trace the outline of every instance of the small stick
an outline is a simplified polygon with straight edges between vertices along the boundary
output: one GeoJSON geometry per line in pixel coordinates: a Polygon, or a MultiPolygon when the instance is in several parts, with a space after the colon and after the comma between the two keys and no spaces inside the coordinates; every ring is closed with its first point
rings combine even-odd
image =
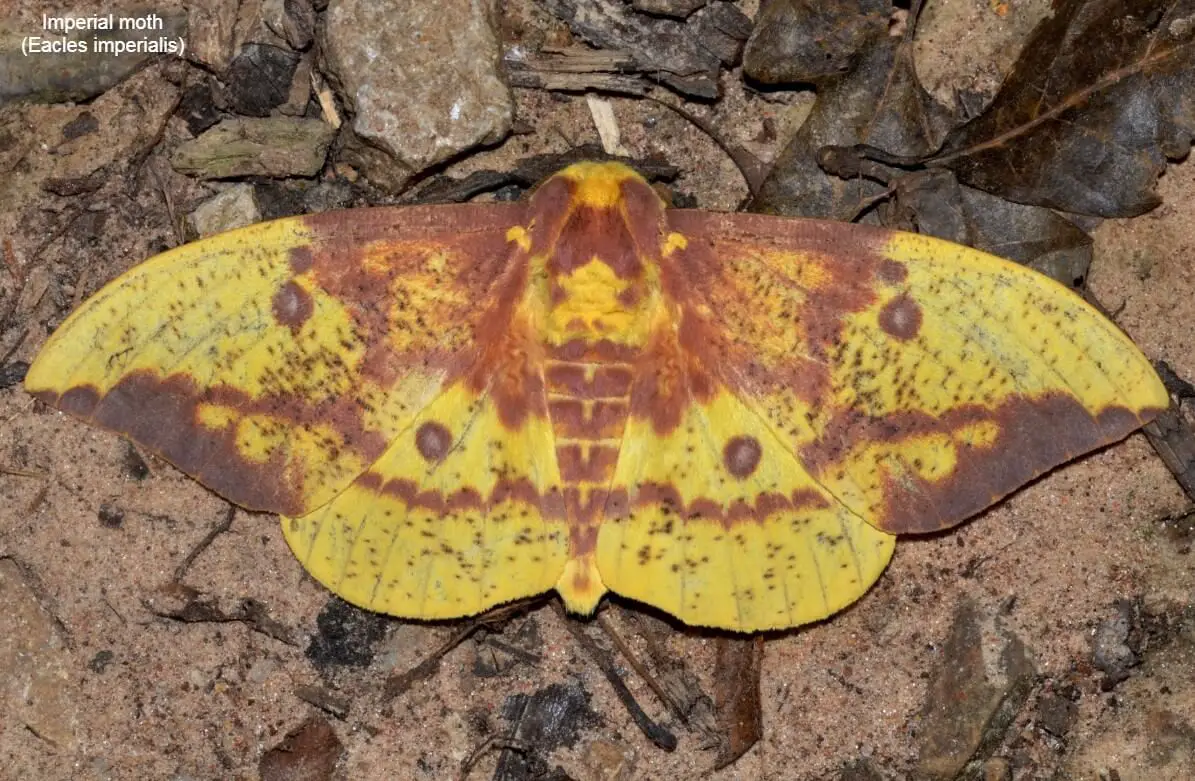
{"type": "Polygon", "coordinates": [[[217,523],[184,558],[176,568],[173,577],[175,583],[180,583],[187,571],[201,553],[212,544],[216,537],[230,529],[236,510],[235,505],[229,505],[223,520],[217,523]]]}
{"type": "Polygon", "coordinates": [[[745,180],[752,197],[757,197],[766,176],[767,168],[755,155],[741,145],[726,141],[721,134],[711,123],[676,105],[645,94],[645,98],[669,109],[688,121],[704,133],[731,158],[745,180]]]}
{"type": "Polygon", "coordinates": [[[656,678],[636,656],[627,643],[623,640],[606,613],[598,615],[598,624],[611,640],[622,655],[636,672],[649,686],[656,694],[660,701],[671,710],[674,716],[683,723],[688,724],[688,719],[681,705],[662,685],[656,678]]]}
{"type": "Polygon", "coordinates": [[[478,745],[462,763],[458,777],[458,781],[465,781],[478,761],[487,753],[495,748],[517,751],[524,754],[532,753],[532,747],[525,742],[511,737],[503,737],[491,735],[478,745]]]}
{"type": "Polygon", "coordinates": [[[415,682],[431,676],[436,672],[443,657],[483,626],[491,625],[525,609],[530,599],[520,602],[504,605],[478,617],[454,633],[450,637],[414,666],[400,674],[392,674],[385,680],[383,690],[383,699],[387,700],[402,694],[415,682]]]}
{"type": "Polygon", "coordinates": [[[674,751],[677,745],[677,738],[669,731],[654,722],[639,705],[625,683],[619,675],[609,654],[595,643],[584,631],[580,624],[566,616],[558,603],[553,603],[564,622],[567,629],[595,661],[638,727],[655,744],[667,751],[674,751]]]}

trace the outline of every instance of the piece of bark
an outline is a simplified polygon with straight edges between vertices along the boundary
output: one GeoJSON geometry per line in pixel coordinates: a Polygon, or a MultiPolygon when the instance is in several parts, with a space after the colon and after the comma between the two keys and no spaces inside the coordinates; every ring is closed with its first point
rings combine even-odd
{"type": "Polygon", "coordinates": [[[323,168],[328,148],[337,131],[321,120],[284,117],[225,120],[193,140],[180,145],[171,157],[171,165],[181,173],[201,179],[218,179],[252,175],[269,177],[314,176],[323,168]]]}
{"type": "Polygon", "coordinates": [[[719,95],[717,80],[721,64],[717,56],[699,44],[692,29],[675,20],[636,14],[616,0],[543,0],[548,10],[567,23],[576,34],[598,47],[624,52],[632,58],[635,69],[688,96],[711,100],[719,95]]]}
{"type": "Polygon", "coordinates": [[[633,56],[626,52],[595,49],[585,46],[576,45],[565,47],[544,47],[538,55],[509,61],[519,66],[541,71],[569,73],[592,73],[596,72],[623,73],[634,68],[635,62],[633,56]]]}
{"type": "Polygon", "coordinates": [[[628,74],[634,67],[634,57],[624,52],[595,49],[585,46],[546,47],[535,55],[507,56],[503,61],[507,81],[511,86],[552,91],[577,92],[596,91],[640,96],[648,93],[648,85],[641,77],[628,74]]]}
{"type": "Polygon", "coordinates": [[[347,699],[332,692],[320,686],[312,685],[300,685],[295,688],[294,693],[296,697],[320,709],[341,720],[345,719],[349,713],[350,703],[347,699]]]}
{"type": "Polygon", "coordinates": [[[647,95],[649,87],[638,77],[599,73],[561,73],[519,69],[507,71],[508,81],[511,87],[516,87],[549,91],[582,93],[596,91],[614,94],[637,96],[647,95]]]}
{"type": "Polygon", "coordinates": [[[762,735],[763,722],[760,693],[760,679],[765,642],[762,635],[747,638],[719,638],[716,647],[716,661],[714,695],[720,743],[715,761],[715,769],[721,769],[733,763],[754,745],[762,735]]]}

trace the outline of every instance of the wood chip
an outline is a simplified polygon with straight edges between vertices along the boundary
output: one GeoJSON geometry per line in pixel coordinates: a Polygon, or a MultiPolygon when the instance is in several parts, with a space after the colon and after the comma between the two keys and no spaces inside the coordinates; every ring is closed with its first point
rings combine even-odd
{"type": "Polygon", "coordinates": [[[632,155],[621,142],[621,134],[612,104],[608,101],[591,94],[586,96],[587,103],[601,142],[603,150],[608,155],[628,157],[632,155]]]}

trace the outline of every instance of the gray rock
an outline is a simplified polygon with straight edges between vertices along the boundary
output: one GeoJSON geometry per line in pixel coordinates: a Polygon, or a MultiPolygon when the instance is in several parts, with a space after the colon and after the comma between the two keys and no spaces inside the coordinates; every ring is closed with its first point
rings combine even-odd
{"type": "Polygon", "coordinates": [[[891,4],[885,0],[849,0],[837,3],[820,3],[813,0],[775,0],[761,9],[744,55],[744,73],[761,82],[771,84],[818,81],[843,74],[851,69],[859,51],[871,40],[886,33],[891,4]]]}
{"type": "Polygon", "coordinates": [[[392,160],[358,151],[357,160],[368,178],[395,181],[451,158],[474,146],[499,141],[510,131],[513,107],[509,91],[498,75],[500,48],[491,24],[491,7],[482,0],[442,0],[433,4],[418,0],[337,0],[329,4],[325,19],[324,57],[327,73],[355,116],[352,127],[359,140],[386,153],[392,160]]]}
{"type": "Polygon", "coordinates": [[[53,618],[41,605],[36,593],[30,586],[20,568],[12,559],[0,559],[0,702],[7,724],[15,728],[18,723],[60,751],[74,748],[79,715],[71,696],[73,659],[53,618]]]}
{"type": "Polygon", "coordinates": [[[188,217],[189,224],[198,236],[208,236],[259,222],[262,217],[255,198],[253,185],[240,183],[232,186],[200,204],[188,217]]]}
{"type": "Polygon", "coordinates": [[[267,27],[277,35],[285,39],[289,46],[297,51],[303,51],[310,47],[314,40],[315,20],[315,11],[310,0],[264,0],[262,7],[263,20],[267,27]]]}
{"type": "Polygon", "coordinates": [[[1043,697],[1038,703],[1038,723],[1046,731],[1058,738],[1065,738],[1077,717],[1077,707],[1075,703],[1057,694],[1052,693],[1043,697]]]}
{"type": "Polygon", "coordinates": [[[1133,624],[1134,612],[1132,603],[1122,600],[1116,604],[1117,613],[1100,624],[1092,638],[1092,660],[1095,667],[1106,674],[1101,686],[1105,691],[1110,690],[1130,676],[1129,670],[1140,663],[1140,659],[1128,643],[1133,624]]]}
{"type": "Polygon", "coordinates": [[[336,134],[336,130],[322,120],[285,117],[225,120],[193,140],[180,145],[171,156],[171,164],[178,172],[202,179],[217,179],[253,175],[273,177],[298,176],[314,176],[322,169],[328,148],[336,134]]]}
{"type": "Polygon", "coordinates": [[[246,44],[259,44],[302,51],[310,47],[313,34],[311,29],[304,30],[310,12],[310,22],[314,24],[314,13],[302,9],[302,3],[297,0],[284,0],[276,4],[268,0],[209,0],[191,4],[187,58],[192,61],[219,75],[223,75],[246,44]]]}
{"type": "Polygon", "coordinates": [[[234,45],[238,50],[246,44],[255,43],[283,47],[288,47],[282,20],[271,16],[271,10],[267,0],[242,0],[239,4],[234,39],[234,45]],[[272,23],[281,24],[283,29],[276,31],[272,23]]]}
{"type": "Polygon", "coordinates": [[[707,0],[631,0],[632,8],[637,11],[655,15],[666,16],[683,19],[688,17],[692,13],[706,4],[707,0]]]}
{"type": "Polygon", "coordinates": [[[194,62],[216,73],[221,73],[227,69],[239,47],[236,41],[236,28],[239,0],[210,0],[210,2],[192,4],[189,13],[188,35],[186,56],[189,61],[194,62]]]}
{"type": "Polygon", "coordinates": [[[972,602],[964,601],[956,611],[950,634],[942,649],[942,659],[931,680],[922,714],[923,730],[919,737],[919,777],[945,781],[956,778],[961,773],[978,773],[999,744],[1029,694],[1035,674],[1035,668],[1023,644],[1016,635],[1002,626],[996,616],[983,613],[972,602]]]}

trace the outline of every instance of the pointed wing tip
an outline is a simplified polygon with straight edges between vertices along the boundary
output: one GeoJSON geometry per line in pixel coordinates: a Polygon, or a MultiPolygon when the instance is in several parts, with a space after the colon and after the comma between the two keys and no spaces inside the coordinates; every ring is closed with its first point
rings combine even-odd
{"type": "Polygon", "coordinates": [[[892,534],[920,534],[944,531],[965,522],[1044,474],[1079,457],[1122,440],[1155,418],[1165,409],[1153,405],[1155,398],[1145,405],[1109,406],[1097,412],[1087,409],[1074,397],[1056,394],[1036,402],[1026,401],[1007,411],[1000,423],[1001,436],[992,446],[978,451],[961,453],[953,471],[942,479],[932,481],[916,476],[911,480],[886,479],[886,513],[873,521],[877,528],[892,534]]]}

